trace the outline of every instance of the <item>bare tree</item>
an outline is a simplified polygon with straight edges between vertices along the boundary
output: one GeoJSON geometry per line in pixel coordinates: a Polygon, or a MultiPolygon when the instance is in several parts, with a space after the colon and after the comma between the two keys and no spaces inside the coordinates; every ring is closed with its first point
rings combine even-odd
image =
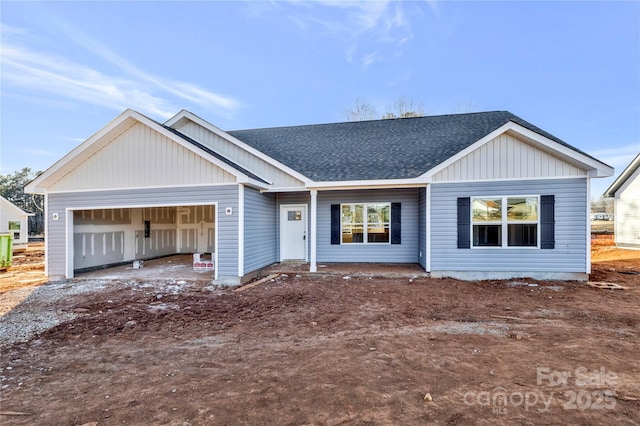
{"type": "MultiPolygon", "coordinates": [[[[358,98],[348,107],[344,111],[344,116],[347,121],[357,121],[381,119],[390,119],[416,117],[422,117],[429,113],[426,109],[423,103],[417,102],[405,96],[400,96],[388,106],[385,114],[379,115],[375,106],[362,98],[358,98]]],[[[478,106],[470,100],[457,102],[452,109],[452,114],[468,113],[478,111],[478,106]]]]}
{"type": "Polygon", "coordinates": [[[405,96],[401,96],[388,106],[387,110],[384,114],[380,115],[376,107],[367,101],[360,98],[358,98],[348,107],[344,111],[344,116],[347,121],[361,121],[365,120],[386,119],[416,117],[425,116],[425,109],[423,103],[418,103],[405,96]]]}
{"type": "Polygon", "coordinates": [[[465,101],[460,101],[455,104],[452,110],[453,113],[465,113],[476,112],[478,111],[478,107],[476,104],[469,100],[465,101]]]}
{"type": "Polygon", "coordinates": [[[361,98],[357,98],[354,102],[343,111],[346,121],[357,121],[374,120],[380,118],[377,109],[372,104],[365,100],[361,98]]]}
{"type": "Polygon", "coordinates": [[[425,115],[425,109],[423,103],[417,103],[410,99],[405,96],[399,96],[388,108],[388,112],[381,117],[384,119],[418,117],[425,115]]]}

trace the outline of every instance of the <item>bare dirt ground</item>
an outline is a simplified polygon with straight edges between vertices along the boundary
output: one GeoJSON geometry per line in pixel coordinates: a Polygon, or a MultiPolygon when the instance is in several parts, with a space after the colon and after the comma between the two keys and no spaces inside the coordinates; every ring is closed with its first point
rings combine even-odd
{"type": "MultiPolygon", "coordinates": [[[[4,347],[0,356],[0,424],[85,424],[86,425],[145,424],[189,425],[202,424],[327,424],[594,424],[640,424],[640,251],[625,251],[606,246],[594,246],[592,281],[606,281],[626,286],[626,290],[602,290],[574,282],[520,280],[465,282],[450,279],[357,277],[289,275],[237,292],[193,282],[180,286],[159,283],[114,281],[94,283],[96,291],[72,294],[31,309],[55,309],[75,317],[27,341],[4,347]]],[[[36,292],[52,286],[73,286],[81,283],[43,285],[36,292]]]]}
{"type": "Polygon", "coordinates": [[[44,243],[31,243],[24,252],[14,254],[11,267],[6,271],[0,272],[0,294],[15,289],[19,289],[27,286],[41,284],[47,281],[44,272],[44,243]]]}

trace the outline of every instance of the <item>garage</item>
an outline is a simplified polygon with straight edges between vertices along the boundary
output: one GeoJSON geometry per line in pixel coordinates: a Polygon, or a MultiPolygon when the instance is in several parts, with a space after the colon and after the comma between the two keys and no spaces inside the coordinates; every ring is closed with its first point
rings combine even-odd
{"type": "Polygon", "coordinates": [[[149,207],[71,210],[73,221],[73,273],[78,273],[134,261],[155,259],[178,254],[202,253],[205,258],[215,260],[216,248],[216,204],[209,205],[193,205],[149,207]]]}

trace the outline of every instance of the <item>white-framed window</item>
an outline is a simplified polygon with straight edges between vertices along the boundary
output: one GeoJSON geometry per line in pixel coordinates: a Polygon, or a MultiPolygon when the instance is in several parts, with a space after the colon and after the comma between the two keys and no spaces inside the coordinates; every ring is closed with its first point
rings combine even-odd
{"type": "Polygon", "coordinates": [[[13,238],[16,240],[20,239],[21,222],[19,221],[8,221],[8,230],[13,233],[13,238]]]}
{"type": "Polygon", "coordinates": [[[362,243],[360,244],[383,243],[390,244],[391,203],[349,203],[347,204],[341,204],[341,243],[345,244],[362,243]]]}
{"type": "Polygon", "coordinates": [[[472,247],[539,247],[539,212],[540,200],[538,195],[531,195],[527,196],[500,196],[478,197],[471,198],[472,247]]]}

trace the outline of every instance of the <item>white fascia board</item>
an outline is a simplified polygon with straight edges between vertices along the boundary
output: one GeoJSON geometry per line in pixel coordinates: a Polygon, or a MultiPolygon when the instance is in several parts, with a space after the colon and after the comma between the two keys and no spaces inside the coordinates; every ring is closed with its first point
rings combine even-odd
{"type": "MultiPolygon", "coordinates": [[[[586,179],[591,176],[585,175],[577,175],[575,176],[556,176],[534,177],[523,177],[505,178],[501,178],[483,179],[482,182],[504,182],[527,181],[541,181],[546,180],[569,179],[586,179]]],[[[462,180],[443,180],[433,181],[429,183],[433,185],[448,184],[456,183],[455,184],[465,183],[469,183],[478,182],[478,179],[466,179],[462,180]]]]}
{"type": "Polygon", "coordinates": [[[578,163],[591,172],[589,177],[609,177],[613,175],[614,171],[613,167],[556,142],[530,130],[525,127],[513,122],[506,123],[512,128],[509,129],[521,135],[534,142],[544,146],[550,150],[578,163]]]}
{"type": "Polygon", "coordinates": [[[510,121],[499,128],[488,134],[473,144],[427,172],[420,177],[431,178],[436,174],[445,169],[457,161],[499,136],[509,131],[513,132],[523,137],[532,143],[544,147],[546,151],[550,151],[561,157],[567,158],[572,162],[584,169],[589,171],[589,177],[605,177],[612,176],[614,171],[612,167],[543,136],[526,128],[514,122],[510,121]]]}
{"type": "Polygon", "coordinates": [[[412,179],[393,179],[371,180],[338,181],[326,181],[312,182],[308,183],[306,187],[309,189],[328,190],[366,189],[391,188],[424,187],[428,181],[420,178],[414,178],[412,179]]]}
{"type": "Polygon", "coordinates": [[[147,117],[131,109],[127,109],[103,128],[75,148],[25,187],[25,192],[43,194],[47,191],[47,183],[59,172],[69,172],[76,165],[81,163],[118,135],[106,138],[116,129],[119,135],[137,122],[141,123],[154,130],[188,150],[206,159],[213,164],[234,176],[239,181],[249,182],[250,178],[246,175],[192,144],[186,141],[147,117]],[[123,129],[118,127],[125,123],[127,124],[123,129]]]}
{"type": "Polygon", "coordinates": [[[245,174],[236,169],[189,142],[181,138],[177,135],[163,127],[154,121],[134,111],[137,115],[136,119],[142,123],[155,130],[164,136],[177,143],[186,149],[208,160],[208,161],[232,175],[235,176],[238,181],[245,181],[247,182],[251,179],[245,174]]]}
{"type": "Polygon", "coordinates": [[[135,124],[134,117],[135,110],[127,109],[102,128],[73,149],[36,178],[27,184],[24,189],[25,193],[46,194],[48,181],[63,169],[70,169],[74,164],[78,164],[98,150],[103,145],[95,145],[111,132],[124,125],[123,131],[135,124]]]}
{"type": "Polygon", "coordinates": [[[640,154],[638,154],[604,193],[604,197],[613,197],[618,198],[620,190],[626,188],[628,181],[631,181],[635,179],[634,175],[637,176],[637,173],[640,168],[640,154]]]}
{"type": "Polygon", "coordinates": [[[5,198],[1,196],[0,197],[0,202],[6,206],[5,208],[8,208],[15,211],[16,214],[20,216],[33,216],[36,214],[34,213],[30,213],[23,210],[5,198]]]}
{"type": "Polygon", "coordinates": [[[291,192],[308,192],[309,188],[305,186],[295,187],[274,187],[272,186],[265,190],[260,191],[266,193],[270,193],[291,192]]]}
{"type": "Polygon", "coordinates": [[[238,182],[253,188],[261,191],[264,192],[268,191],[271,187],[271,184],[269,184],[253,179],[249,178],[248,177],[246,181],[238,182]]]}
{"type": "Polygon", "coordinates": [[[234,144],[240,148],[261,159],[272,165],[282,171],[301,181],[306,184],[312,180],[296,171],[243,142],[196,115],[186,110],[182,110],[163,124],[174,129],[176,124],[182,124],[185,120],[189,120],[234,144]]]}

